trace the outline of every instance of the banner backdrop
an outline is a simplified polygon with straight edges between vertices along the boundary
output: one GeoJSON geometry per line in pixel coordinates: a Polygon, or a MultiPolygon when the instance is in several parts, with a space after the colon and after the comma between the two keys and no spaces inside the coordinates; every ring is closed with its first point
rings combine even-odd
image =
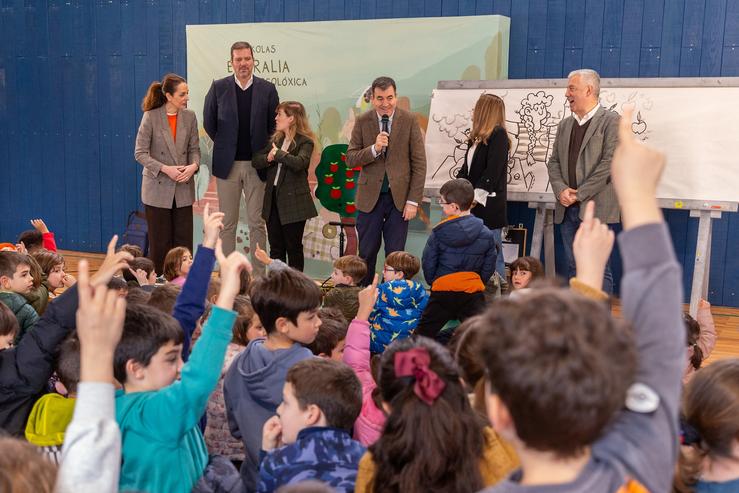
{"type": "MultiPolygon", "coordinates": [[[[282,23],[203,25],[187,26],[187,75],[190,92],[189,107],[196,112],[201,129],[202,168],[198,177],[198,197],[215,201],[215,187],[209,172],[212,143],[202,130],[202,111],[204,98],[213,80],[232,74],[229,48],[236,41],[249,41],[254,48],[255,74],[276,84],[280,100],[297,100],[304,104],[322,146],[348,142],[356,115],[371,108],[368,89],[373,79],[381,75],[391,76],[396,80],[399,107],[414,112],[424,133],[427,127],[431,93],[439,80],[507,79],[510,19],[500,16],[459,17],[282,23]]],[[[336,214],[321,209],[321,215],[306,226],[306,258],[329,260],[338,254],[338,240],[321,238],[321,227],[326,221],[339,219],[336,214]]],[[[243,237],[239,241],[240,246],[246,246],[243,237]]]]}

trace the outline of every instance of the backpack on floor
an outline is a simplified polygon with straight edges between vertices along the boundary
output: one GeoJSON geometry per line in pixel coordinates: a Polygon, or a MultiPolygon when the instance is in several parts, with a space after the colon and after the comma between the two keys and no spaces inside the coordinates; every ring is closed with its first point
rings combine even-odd
{"type": "Polygon", "coordinates": [[[120,240],[119,245],[128,244],[139,246],[142,249],[144,256],[148,255],[148,232],[147,225],[144,213],[140,211],[131,211],[128,216],[127,223],[125,231],[120,240]]]}

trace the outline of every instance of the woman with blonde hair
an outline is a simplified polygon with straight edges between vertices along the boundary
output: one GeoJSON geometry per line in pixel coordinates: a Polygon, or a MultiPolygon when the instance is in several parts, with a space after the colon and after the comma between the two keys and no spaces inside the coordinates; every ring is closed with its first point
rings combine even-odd
{"type": "Polygon", "coordinates": [[[187,109],[189,90],[185,79],[175,74],[166,74],[162,81],[156,81],[151,84],[142,102],[143,115],[135,143],[135,159],[143,166],[141,195],[145,209],[149,240],[149,258],[154,262],[156,272],[161,274],[165,256],[172,248],[180,246],[192,251],[193,231],[193,214],[192,205],[195,199],[194,174],[199,170],[200,156],[198,129],[195,113],[187,109]]]}
{"type": "Polygon", "coordinates": [[[302,239],[306,221],[317,214],[308,183],[308,170],[316,139],[310,127],[304,105],[295,101],[285,101],[276,106],[276,130],[266,147],[254,155],[252,163],[255,169],[267,169],[262,216],[266,222],[271,258],[286,261],[290,267],[303,271],[304,260],[302,239]]]}
{"type": "Polygon", "coordinates": [[[505,105],[501,98],[493,94],[482,94],[473,109],[472,126],[468,141],[468,148],[463,166],[458,174],[458,178],[465,178],[471,182],[475,190],[475,204],[472,209],[472,213],[483,220],[484,224],[494,232],[498,254],[495,270],[505,279],[505,266],[502,253],[502,244],[501,229],[507,225],[507,164],[509,156],[510,142],[505,126],[505,105]]]}

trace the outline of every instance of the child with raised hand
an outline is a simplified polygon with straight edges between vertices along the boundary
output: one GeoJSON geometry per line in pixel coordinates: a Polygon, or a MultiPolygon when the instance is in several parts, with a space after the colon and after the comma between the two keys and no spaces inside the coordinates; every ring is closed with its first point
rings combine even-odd
{"type": "Polygon", "coordinates": [[[58,250],[55,242],[54,233],[49,231],[48,227],[42,219],[32,219],[30,222],[34,229],[25,231],[18,236],[18,245],[22,245],[25,253],[32,254],[36,251],[44,249],[54,252],[58,250]]]}
{"type": "Polygon", "coordinates": [[[78,299],[80,304],[76,314],[77,336],[79,340],[79,380],[73,418],[66,430],[62,452],[62,464],[59,471],[56,488],[57,493],[82,493],[117,492],[121,458],[121,434],[115,419],[113,364],[115,349],[121,337],[127,303],[113,290],[106,289],[105,285],[96,286],[90,282],[87,261],[82,260],[79,266],[78,299]]]}
{"type": "MultiPolygon", "coordinates": [[[[0,428],[13,435],[22,435],[28,416],[33,404],[43,391],[52,373],[54,358],[60,344],[75,327],[75,313],[78,307],[76,284],[59,296],[55,302],[50,305],[35,327],[15,347],[0,351],[0,428]]],[[[116,272],[122,268],[131,256],[126,252],[115,253],[116,235],[109,243],[106,257],[96,274],[92,276],[90,281],[93,286],[106,285],[116,272]]]]}
{"type": "Polygon", "coordinates": [[[355,491],[359,493],[372,492],[406,493],[437,492],[462,493],[473,492],[502,480],[515,466],[514,460],[502,446],[496,434],[472,408],[456,365],[447,349],[431,339],[423,337],[413,337],[392,343],[382,355],[378,383],[382,404],[388,415],[381,437],[370,448],[360,462],[355,491]]]}
{"type": "Polygon", "coordinates": [[[275,412],[282,399],[282,390],[288,369],[301,360],[313,358],[312,352],[303,345],[309,344],[316,338],[321,322],[318,313],[321,300],[321,291],[314,281],[299,271],[289,268],[269,272],[267,276],[258,278],[251,287],[251,303],[267,334],[265,339],[258,338],[250,342],[246,349],[238,355],[227,372],[224,382],[224,393],[229,426],[234,437],[242,439],[246,450],[245,460],[240,470],[248,491],[253,491],[256,487],[263,425],[275,412]]]}
{"type": "Polygon", "coordinates": [[[734,493],[739,491],[739,358],[731,358],[715,362],[696,373],[685,388],[682,407],[684,433],[675,484],[675,491],[682,493],[734,493]]]}
{"type": "Polygon", "coordinates": [[[183,365],[181,357],[183,334],[176,320],[163,312],[141,305],[128,307],[123,333],[115,354],[115,377],[124,386],[116,395],[116,415],[123,437],[122,466],[119,487],[123,490],[183,492],[217,486],[210,483],[230,481],[239,476],[227,460],[210,459],[198,423],[205,410],[208,398],[216,386],[236,315],[231,309],[239,288],[239,275],[248,265],[246,258],[237,251],[225,258],[217,245],[216,254],[221,268],[222,284],[218,299],[187,364],[183,365]],[[210,468],[224,468],[225,475],[210,474],[210,468]],[[234,472],[230,476],[227,465],[234,472]]]}
{"type": "MultiPolygon", "coordinates": [[[[612,177],[622,211],[624,230],[618,239],[625,268],[622,286],[623,317],[633,325],[634,332],[614,318],[603,304],[569,291],[553,289],[534,290],[517,300],[500,300],[484,314],[484,332],[480,352],[486,367],[488,414],[495,429],[517,449],[522,469],[488,492],[615,492],[620,490],[664,492],[670,489],[677,454],[678,408],[684,360],[684,329],[681,318],[682,276],[656,198],[656,189],[664,164],[664,156],[636,142],[630,129],[631,113],[626,112],[620,121],[619,142],[612,161],[612,177]]],[[[594,217],[593,203],[589,203],[573,245],[579,282],[599,291],[605,266],[613,241],[613,233],[594,217]]]]}
{"type": "Polygon", "coordinates": [[[346,341],[342,358],[344,363],[350,366],[354,371],[362,385],[362,406],[354,427],[354,438],[366,446],[372,445],[380,436],[386,420],[385,412],[381,407],[380,399],[375,397],[375,391],[377,384],[372,370],[370,346],[370,325],[368,321],[378,297],[378,275],[375,274],[372,284],[362,289],[358,294],[359,305],[356,316],[351,322],[347,332],[346,341]]]}
{"type": "Polygon", "coordinates": [[[350,493],[354,491],[358,464],[366,449],[361,444],[351,439],[350,431],[360,411],[361,401],[360,383],[350,368],[343,363],[323,358],[314,358],[299,362],[288,371],[283,390],[283,401],[277,409],[277,415],[269,419],[264,425],[262,443],[263,457],[260,466],[258,491],[262,493],[274,492],[280,486],[310,479],[315,479],[326,483],[338,493],[350,493]]]}
{"type": "MultiPolygon", "coordinates": [[[[179,323],[184,333],[182,352],[182,357],[184,361],[188,360],[191,348],[192,335],[200,318],[204,312],[209,283],[216,259],[219,238],[223,225],[224,212],[210,212],[209,204],[205,205],[203,212],[204,231],[202,244],[198,246],[195,259],[187,269],[189,273],[180,292],[177,297],[171,313],[179,323]]],[[[251,270],[251,264],[247,263],[240,275],[251,270]]],[[[163,289],[160,285],[157,289],[163,289]]]]}

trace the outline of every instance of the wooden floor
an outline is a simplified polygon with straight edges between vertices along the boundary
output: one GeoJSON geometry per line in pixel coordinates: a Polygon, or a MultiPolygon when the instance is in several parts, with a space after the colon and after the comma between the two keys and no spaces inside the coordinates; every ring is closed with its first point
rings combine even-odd
{"type": "MultiPolygon", "coordinates": [[[[739,357],[739,309],[722,307],[712,307],[713,314],[718,336],[716,347],[705,364],[721,359],[731,357],[739,357]]],[[[87,259],[93,272],[98,269],[104,258],[104,254],[75,252],[71,251],[59,250],[59,253],[64,256],[66,265],[66,271],[76,276],[78,263],[82,259],[87,259]]],[[[620,305],[616,301],[613,312],[617,315],[620,313],[620,305]]],[[[688,309],[687,304],[684,309],[688,309]]]]}

